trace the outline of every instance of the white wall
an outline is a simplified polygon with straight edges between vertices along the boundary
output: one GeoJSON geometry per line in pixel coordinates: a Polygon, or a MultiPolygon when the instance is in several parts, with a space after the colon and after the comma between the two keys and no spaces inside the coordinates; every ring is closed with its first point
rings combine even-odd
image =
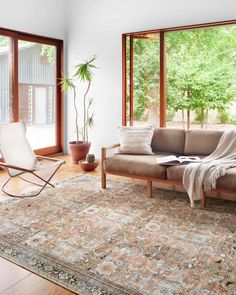
{"type": "MultiPolygon", "coordinates": [[[[199,0],[195,1],[187,0],[166,0],[164,1],[156,0],[70,0],[70,6],[67,12],[67,44],[68,70],[71,70],[73,65],[81,58],[94,54],[98,57],[97,62],[98,68],[90,94],[94,97],[96,103],[95,108],[96,113],[95,122],[95,127],[91,133],[92,149],[90,150],[100,156],[100,147],[105,144],[117,142],[117,126],[121,125],[121,109],[122,105],[121,80],[121,62],[122,58],[121,49],[121,34],[127,32],[202,23],[236,19],[236,0],[199,0]]],[[[67,141],[73,138],[74,127],[72,102],[69,97],[68,101],[67,116],[67,141]]]]}
{"type": "MultiPolygon", "coordinates": [[[[0,0],[1,11],[0,16],[0,27],[8,28],[51,37],[63,39],[66,37],[66,54],[69,72],[75,63],[82,58],[94,54],[98,55],[97,65],[99,65],[90,94],[95,98],[95,128],[91,131],[92,151],[99,155],[101,145],[117,142],[117,126],[121,125],[121,109],[122,105],[121,90],[121,33],[175,26],[224,20],[236,19],[236,0],[230,0],[167,0],[163,1],[157,0],[43,0],[0,0]]],[[[74,115],[71,97],[68,97],[66,109],[66,140],[72,140],[74,132],[74,115]]]]}
{"type": "Polygon", "coordinates": [[[44,36],[62,39],[64,38],[65,18],[65,13],[64,8],[65,0],[0,0],[0,27],[11,29],[44,36]]]}

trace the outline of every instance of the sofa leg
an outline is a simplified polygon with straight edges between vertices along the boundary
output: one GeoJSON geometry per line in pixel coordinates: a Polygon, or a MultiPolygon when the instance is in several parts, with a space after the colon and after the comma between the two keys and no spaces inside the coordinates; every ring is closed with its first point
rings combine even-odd
{"type": "Polygon", "coordinates": [[[150,199],[152,196],[152,181],[151,180],[147,180],[147,195],[150,199]]]}
{"type": "Polygon", "coordinates": [[[105,166],[106,152],[106,148],[103,147],[101,150],[101,185],[102,189],[106,189],[106,179],[105,166]]]}
{"type": "Polygon", "coordinates": [[[106,173],[104,172],[102,172],[101,179],[101,185],[102,189],[106,189],[106,173]]]}
{"type": "Polygon", "coordinates": [[[200,204],[201,209],[204,209],[206,205],[206,193],[203,189],[201,192],[201,206],[200,204]]]}

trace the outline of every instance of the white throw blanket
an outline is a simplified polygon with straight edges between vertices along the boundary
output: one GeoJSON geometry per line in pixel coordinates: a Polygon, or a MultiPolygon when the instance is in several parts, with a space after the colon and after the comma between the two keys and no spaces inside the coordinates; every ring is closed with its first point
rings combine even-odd
{"type": "Polygon", "coordinates": [[[191,207],[194,207],[194,200],[201,200],[201,192],[203,188],[205,192],[206,191],[216,188],[216,183],[218,178],[226,174],[228,169],[232,167],[236,167],[236,129],[229,129],[225,130],[214,152],[210,155],[203,159],[201,163],[192,163],[186,166],[184,173],[183,180],[183,184],[188,194],[190,199],[191,207]]]}

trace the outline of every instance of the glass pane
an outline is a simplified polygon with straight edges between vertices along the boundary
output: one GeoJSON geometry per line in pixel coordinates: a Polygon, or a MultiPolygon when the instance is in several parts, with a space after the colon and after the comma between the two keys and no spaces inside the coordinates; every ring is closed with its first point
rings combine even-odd
{"type": "Polygon", "coordinates": [[[19,41],[18,45],[19,51],[19,64],[18,68],[19,74],[19,110],[20,120],[25,122],[27,126],[27,136],[33,149],[43,148],[56,145],[56,47],[54,46],[24,41],[19,41]]]}
{"type": "Polygon", "coordinates": [[[194,129],[199,128],[220,129],[227,126],[232,126],[236,124],[236,88],[235,84],[236,70],[236,57],[235,53],[236,43],[236,26],[224,26],[212,28],[190,30],[175,32],[170,32],[165,34],[167,47],[167,126],[170,127],[190,128],[194,129]]]}
{"type": "Polygon", "coordinates": [[[10,90],[9,69],[9,58],[10,42],[10,38],[5,36],[0,36],[0,71],[1,75],[0,80],[0,123],[7,123],[13,120],[12,115],[13,114],[12,109],[12,95],[10,94],[10,90]]]}
{"type": "Polygon", "coordinates": [[[153,125],[159,127],[160,100],[159,89],[160,58],[159,49],[160,48],[159,41],[159,34],[147,34],[143,36],[139,36],[139,38],[134,38],[134,77],[133,75],[134,83],[134,111],[133,116],[134,120],[133,125],[135,126],[146,125],[153,125]]]}
{"type": "Polygon", "coordinates": [[[126,125],[129,126],[130,126],[130,37],[128,36],[126,40],[126,76],[127,80],[126,91],[126,125]]]}

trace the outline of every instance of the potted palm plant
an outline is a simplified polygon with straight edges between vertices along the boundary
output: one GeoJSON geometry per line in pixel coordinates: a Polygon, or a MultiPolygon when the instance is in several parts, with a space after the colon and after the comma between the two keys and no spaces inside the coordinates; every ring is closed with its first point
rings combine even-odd
{"type": "Polygon", "coordinates": [[[93,75],[93,71],[96,67],[94,63],[96,56],[92,56],[91,58],[85,60],[81,63],[75,66],[75,73],[70,77],[63,75],[63,77],[60,81],[59,84],[63,92],[72,92],[73,96],[73,101],[75,113],[75,122],[76,136],[76,140],[69,142],[72,158],[74,163],[79,163],[80,160],[85,159],[89,151],[91,144],[89,141],[88,130],[89,128],[93,127],[94,121],[94,114],[91,110],[93,99],[88,96],[91,85],[93,75]],[[83,94],[82,108],[83,112],[82,118],[81,129],[79,126],[79,115],[77,103],[78,92],[80,83],[86,83],[86,88],[83,94]]]}

